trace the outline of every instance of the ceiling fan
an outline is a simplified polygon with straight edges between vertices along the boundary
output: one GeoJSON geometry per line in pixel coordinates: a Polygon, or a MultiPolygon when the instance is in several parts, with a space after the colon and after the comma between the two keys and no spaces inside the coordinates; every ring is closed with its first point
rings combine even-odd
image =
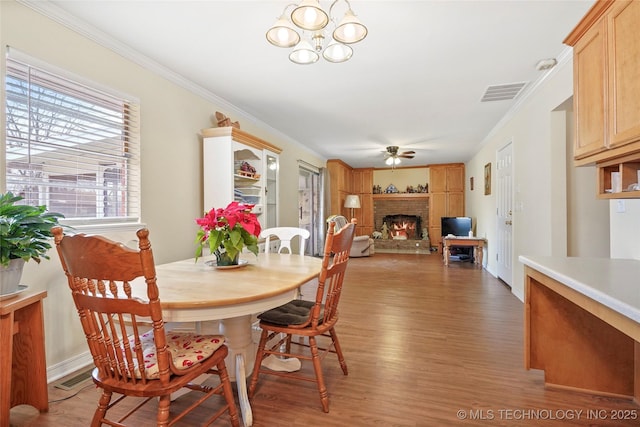
{"type": "Polygon", "coordinates": [[[399,152],[399,146],[387,146],[385,154],[385,163],[388,165],[393,167],[401,163],[401,158],[405,158],[410,159],[414,158],[415,151],[409,151],[399,152]]]}

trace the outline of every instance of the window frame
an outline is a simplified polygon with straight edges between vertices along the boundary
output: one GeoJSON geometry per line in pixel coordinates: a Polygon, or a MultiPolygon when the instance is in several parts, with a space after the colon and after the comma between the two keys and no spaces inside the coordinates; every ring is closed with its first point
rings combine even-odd
{"type": "MultiPolygon", "coordinates": [[[[8,150],[7,142],[11,139],[8,132],[9,96],[6,90],[10,76],[14,76],[14,72],[10,71],[10,65],[16,63],[23,67],[29,67],[42,73],[54,76],[77,88],[82,100],[97,95],[115,99],[123,104],[121,129],[122,135],[118,138],[111,138],[116,142],[112,146],[113,152],[106,150],[107,156],[112,155],[124,166],[126,177],[123,184],[117,187],[119,194],[125,194],[124,203],[126,207],[121,216],[108,216],[109,213],[103,214],[99,210],[108,208],[109,203],[100,200],[100,195],[104,200],[110,188],[101,185],[100,171],[105,174],[110,165],[101,166],[96,159],[93,165],[94,184],[93,188],[96,198],[95,211],[92,216],[64,218],[60,223],[83,229],[103,229],[110,230],[115,227],[137,229],[141,224],[141,179],[140,174],[141,166],[140,153],[141,149],[140,136],[140,103],[136,98],[88,80],[7,47],[7,51],[2,66],[2,80],[5,90],[3,91],[2,154],[3,175],[0,182],[3,192],[10,188],[8,150]],[[84,89],[89,93],[83,99],[84,89]]],[[[42,186],[46,191],[39,190],[38,200],[45,198],[47,202],[55,185],[47,182],[42,186]]],[[[58,91],[54,86],[46,88],[69,99],[74,95],[64,91],[65,86],[61,86],[62,90],[58,91]]],[[[39,142],[30,132],[26,139],[28,147],[39,142]]],[[[82,189],[82,184],[69,186],[69,195],[73,195],[76,189],[82,189]]],[[[73,148],[81,153],[88,147],[77,143],[73,148]]],[[[42,181],[34,181],[42,183],[49,178],[58,178],[65,175],[53,173],[42,181]]],[[[87,174],[81,170],[80,173],[68,173],[67,176],[80,177],[87,174]]],[[[49,207],[50,203],[36,203],[34,200],[33,204],[45,204],[49,207]]],[[[102,139],[95,142],[102,144],[102,139]]],[[[45,152],[44,159],[48,158],[45,152]]]]}

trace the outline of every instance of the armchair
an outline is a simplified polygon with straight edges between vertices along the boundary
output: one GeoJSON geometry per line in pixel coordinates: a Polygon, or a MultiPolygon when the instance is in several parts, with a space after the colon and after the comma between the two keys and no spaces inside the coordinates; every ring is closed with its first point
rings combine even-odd
{"type": "MultiPolygon", "coordinates": [[[[355,236],[353,240],[352,246],[350,252],[350,257],[365,257],[375,254],[374,241],[370,236],[362,235],[364,236],[355,236]]],[[[340,229],[345,226],[348,222],[344,216],[338,215],[331,215],[327,220],[327,224],[331,221],[336,221],[336,228],[340,229]]]]}

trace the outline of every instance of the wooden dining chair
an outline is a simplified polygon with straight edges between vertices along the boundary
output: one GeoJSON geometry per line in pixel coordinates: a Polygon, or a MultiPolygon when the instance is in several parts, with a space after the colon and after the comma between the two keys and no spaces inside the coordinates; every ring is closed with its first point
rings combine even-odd
{"type": "Polygon", "coordinates": [[[259,237],[265,239],[265,252],[269,252],[271,238],[275,236],[280,242],[277,252],[281,253],[286,249],[288,253],[292,253],[291,242],[295,237],[299,237],[299,254],[304,256],[306,240],[310,238],[310,232],[306,229],[295,227],[273,227],[262,230],[259,237]]]}
{"type": "MultiPolygon", "coordinates": [[[[199,411],[197,420],[206,419],[203,425],[207,425],[228,412],[232,426],[240,426],[231,385],[224,360],[228,353],[224,335],[203,335],[165,331],[156,279],[155,266],[147,229],[138,229],[139,249],[132,249],[103,237],[80,234],[65,237],[61,227],[54,227],[52,231],[57,249],[95,366],[92,375],[94,383],[103,391],[91,423],[92,427],[100,426],[104,423],[114,426],[125,426],[124,421],[134,412],[150,401],[157,406],[156,425],[164,427],[174,425],[211,396],[220,395],[224,397],[222,408],[210,413],[199,411]],[[204,393],[177,414],[170,413],[171,395],[183,387],[204,393]],[[116,420],[107,419],[107,412],[128,397],[143,398],[134,407],[116,420]],[[192,381],[204,373],[219,377],[219,382],[212,386],[196,384],[192,381]],[[132,296],[132,287],[146,287],[148,300],[141,300],[132,296]],[[111,403],[113,393],[121,395],[111,403]]],[[[195,425],[191,419],[188,425],[195,425]]]]}
{"type": "Polygon", "coordinates": [[[315,382],[318,389],[323,410],[329,413],[329,398],[322,371],[321,362],[329,352],[336,354],[344,375],[349,374],[335,329],[338,318],[338,307],[350,251],[355,231],[355,220],[335,232],[335,221],[330,224],[325,243],[324,252],[315,301],[309,301],[297,299],[259,315],[261,334],[249,388],[249,398],[254,396],[260,374],[268,374],[315,382]],[[275,371],[262,366],[263,359],[270,355],[288,358],[293,357],[312,362],[315,376],[311,377],[298,372],[275,371]],[[330,340],[326,346],[320,347],[317,339],[320,335],[330,340]],[[309,342],[291,340],[292,336],[307,337],[309,342]],[[292,352],[292,346],[297,346],[301,351],[292,352]]]}

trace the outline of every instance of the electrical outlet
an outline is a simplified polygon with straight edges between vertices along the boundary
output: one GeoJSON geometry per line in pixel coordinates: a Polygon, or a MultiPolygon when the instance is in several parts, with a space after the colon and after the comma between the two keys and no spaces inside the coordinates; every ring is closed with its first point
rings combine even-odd
{"type": "Polygon", "coordinates": [[[616,212],[619,213],[624,213],[626,210],[625,204],[625,200],[617,200],[616,207],[616,212]]]}

